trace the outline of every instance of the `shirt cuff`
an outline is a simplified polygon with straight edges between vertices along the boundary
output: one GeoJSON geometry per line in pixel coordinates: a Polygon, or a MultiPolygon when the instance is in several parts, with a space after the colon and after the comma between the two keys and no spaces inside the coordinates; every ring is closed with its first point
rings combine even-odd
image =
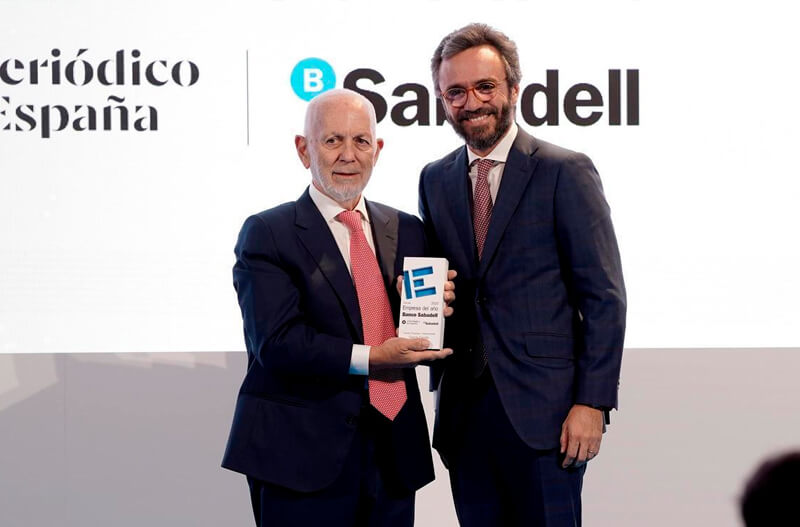
{"type": "Polygon", "coordinates": [[[369,358],[370,346],[358,344],[354,344],[353,347],[351,357],[349,373],[353,375],[368,375],[369,371],[369,358]]]}

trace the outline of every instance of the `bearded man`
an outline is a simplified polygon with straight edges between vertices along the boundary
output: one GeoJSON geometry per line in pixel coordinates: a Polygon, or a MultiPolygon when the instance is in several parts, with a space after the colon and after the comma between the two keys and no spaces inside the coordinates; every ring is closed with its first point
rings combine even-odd
{"type": "Polygon", "coordinates": [[[516,45],[506,35],[484,24],[472,24],[446,35],[437,48],[431,62],[434,85],[449,122],[467,144],[423,168],[419,186],[420,213],[435,255],[445,257],[458,274],[455,281],[460,296],[453,317],[447,322],[445,341],[455,354],[436,365],[431,384],[439,390],[433,443],[448,468],[457,515],[462,526],[575,526],[581,523],[581,488],[587,461],[598,455],[609,409],[616,408],[625,325],[626,299],[617,244],[598,173],[589,158],[530,136],[514,122],[521,75],[516,45]]]}

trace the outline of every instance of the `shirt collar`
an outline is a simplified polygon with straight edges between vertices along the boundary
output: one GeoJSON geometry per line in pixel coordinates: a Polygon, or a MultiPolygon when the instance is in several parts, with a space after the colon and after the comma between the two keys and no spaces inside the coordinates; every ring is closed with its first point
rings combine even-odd
{"type": "Polygon", "coordinates": [[[505,163],[518,132],[518,125],[513,121],[511,126],[505,135],[497,144],[491,152],[483,158],[480,157],[467,148],[468,160],[468,164],[471,165],[475,160],[482,159],[489,159],[501,163],[505,163]]]}
{"type": "MultiPolygon", "coordinates": [[[[311,183],[309,186],[309,195],[327,223],[331,223],[337,221],[336,216],[345,209],[334,200],[328,196],[324,194],[311,183]]],[[[369,216],[366,207],[364,198],[362,193],[356,206],[353,210],[360,212],[363,220],[366,220],[369,224],[369,216]]]]}

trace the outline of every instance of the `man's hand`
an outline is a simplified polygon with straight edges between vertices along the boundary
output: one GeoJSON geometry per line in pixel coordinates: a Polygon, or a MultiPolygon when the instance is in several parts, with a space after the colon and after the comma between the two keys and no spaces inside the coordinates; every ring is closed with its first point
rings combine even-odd
{"type": "Polygon", "coordinates": [[[444,316],[446,317],[451,316],[454,310],[450,305],[456,298],[455,293],[455,286],[453,281],[457,274],[455,270],[450,269],[447,273],[447,280],[444,285],[444,299],[445,303],[444,316]]]}
{"type": "Polygon", "coordinates": [[[424,361],[430,361],[444,358],[452,354],[452,349],[446,348],[439,350],[427,350],[430,344],[428,340],[417,338],[413,339],[395,337],[388,339],[378,346],[371,346],[369,354],[369,365],[370,371],[383,369],[413,367],[424,361]]]}
{"type": "Polygon", "coordinates": [[[585,405],[576,404],[571,409],[562,426],[562,431],[560,439],[560,452],[565,455],[562,467],[566,469],[570,466],[579,467],[595,457],[599,452],[602,435],[604,417],[602,411],[585,405]]]}
{"type": "MultiPolygon", "coordinates": [[[[452,315],[453,309],[450,305],[455,299],[455,286],[453,280],[458,274],[455,270],[450,269],[447,273],[447,280],[444,285],[444,291],[443,298],[445,302],[445,307],[443,312],[445,317],[452,315]]],[[[399,275],[397,278],[397,290],[402,298],[403,282],[403,276],[399,275]]]]}

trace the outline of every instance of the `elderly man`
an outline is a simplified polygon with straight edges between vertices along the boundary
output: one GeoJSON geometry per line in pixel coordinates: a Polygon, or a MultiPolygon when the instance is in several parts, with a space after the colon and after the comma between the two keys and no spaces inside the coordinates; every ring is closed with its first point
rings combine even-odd
{"type": "MultiPolygon", "coordinates": [[[[434,478],[428,435],[414,370],[409,368],[423,361],[435,361],[450,354],[450,350],[427,351],[427,340],[395,338],[399,299],[394,279],[402,272],[403,256],[424,256],[426,248],[422,224],[417,218],[366,199],[362,196],[384,142],[376,136],[375,112],[368,100],[352,91],[334,90],[315,97],[307,108],[304,136],[295,137],[296,149],[303,166],[311,171],[311,185],[299,199],[251,216],[244,224],[235,249],[234,284],[241,308],[249,365],[238,398],[223,466],[247,475],[257,525],[295,526],[409,526],[413,524],[414,492],[434,478]]],[[[446,300],[453,300],[453,291],[445,292],[446,300]]]]}
{"type": "Polygon", "coordinates": [[[599,453],[605,413],[616,405],[625,323],[626,301],[617,244],[598,174],[588,157],[531,137],[514,123],[521,73],[515,44],[505,35],[483,24],[472,24],[445,36],[435,51],[431,65],[435,88],[441,98],[449,122],[467,144],[423,168],[420,183],[420,211],[436,254],[446,257],[458,274],[459,303],[447,327],[446,343],[455,350],[434,379],[440,381],[434,444],[448,466],[457,514],[462,526],[573,526],[581,524],[581,486],[586,462],[599,453]]]}

